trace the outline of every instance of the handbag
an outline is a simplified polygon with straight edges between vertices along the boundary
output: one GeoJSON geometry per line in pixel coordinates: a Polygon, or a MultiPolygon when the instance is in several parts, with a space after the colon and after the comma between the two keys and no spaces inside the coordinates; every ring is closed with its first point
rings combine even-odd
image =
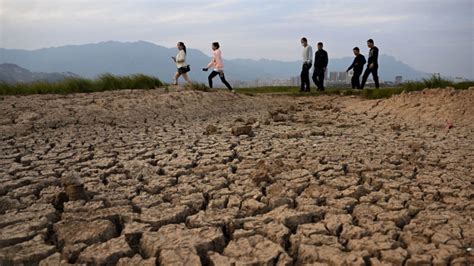
{"type": "Polygon", "coordinates": [[[178,68],[178,73],[183,74],[189,72],[191,70],[189,65],[186,66],[178,68]]]}

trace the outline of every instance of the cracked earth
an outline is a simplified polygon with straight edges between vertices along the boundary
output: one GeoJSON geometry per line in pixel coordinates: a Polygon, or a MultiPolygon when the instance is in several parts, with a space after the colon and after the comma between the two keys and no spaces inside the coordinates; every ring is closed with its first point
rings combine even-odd
{"type": "Polygon", "coordinates": [[[474,87],[468,90],[438,89],[399,95],[383,100],[367,100],[355,97],[324,96],[308,97],[235,95],[227,92],[203,92],[195,91],[167,92],[160,89],[149,91],[123,91],[67,95],[5,96],[0,102],[0,265],[66,265],[73,264],[102,265],[423,265],[469,265],[474,263],[474,174],[474,87]]]}

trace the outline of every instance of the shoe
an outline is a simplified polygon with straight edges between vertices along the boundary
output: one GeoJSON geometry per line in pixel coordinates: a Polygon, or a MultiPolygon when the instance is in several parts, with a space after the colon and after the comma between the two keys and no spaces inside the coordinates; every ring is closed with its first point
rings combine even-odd
{"type": "Polygon", "coordinates": [[[232,89],[230,92],[234,94],[236,94],[236,91],[232,89]]]}

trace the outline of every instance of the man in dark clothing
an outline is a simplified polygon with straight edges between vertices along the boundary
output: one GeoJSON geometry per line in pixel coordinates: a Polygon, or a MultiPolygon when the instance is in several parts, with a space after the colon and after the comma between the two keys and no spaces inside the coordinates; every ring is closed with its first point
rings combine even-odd
{"type": "Polygon", "coordinates": [[[324,78],[326,70],[328,63],[328,54],[323,48],[323,43],[319,42],[317,46],[318,46],[318,50],[315,54],[314,65],[314,70],[312,78],[317,87],[318,92],[319,91],[324,91],[324,78]]]}
{"type": "Polygon", "coordinates": [[[373,79],[375,84],[375,88],[379,88],[378,67],[378,61],[379,49],[374,45],[374,41],[370,38],[367,42],[368,47],[370,48],[367,67],[363,75],[361,89],[363,89],[367,80],[368,76],[372,73],[373,79]]]}
{"type": "Polygon", "coordinates": [[[366,63],[366,61],[365,57],[361,54],[360,53],[360,49],[357,47],[353,48],[353,50],[355,57],[353,61],[353,62],[346,72],[349,72],[352,68],[354,72],[352,77],[351,80],[352,87],[353,89],[358,88],[356,89],[361,89],[360,81],[359,78],[362,73],[364,64],[366,63]]]}

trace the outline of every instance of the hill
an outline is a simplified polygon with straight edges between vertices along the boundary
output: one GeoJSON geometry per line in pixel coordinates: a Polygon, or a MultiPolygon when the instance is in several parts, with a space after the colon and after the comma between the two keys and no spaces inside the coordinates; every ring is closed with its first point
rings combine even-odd
{"type": "Polygon", "coordinates": [[[54,82],[63,80],[70,77],[80,77],[72,72],[54,73],[32,72],[26,69],[14,64],[6,63],[2,63],[4,64],[0,64],[0,82],[5,82],[10,84],[17,83],[27,83],[37,81],[43,81],[54,82]]]}
{"type": "MultiPolygon", "coordinates": [[[[99,43],[80,45],[72,45],[34,50],[24,50],[0,48],[0,63],[13,63],[37,72],[57,72],[70,71],[85,77],[91,78],[103,73],[109,73],[117,75],[126,75],[140,73],[156,76],[167,82],[175,72],[175,67],[170,58],[176,55],[176,49],[163,47],[149,42],[140,41],[136,42],[123,42],[109,41],[99,43]]],[[[287,78],[300,75],[300,61],[283,61],[263,59],[258,60],[246,59],[232,59],[225,61],[228,79],[248,81],[260,78],[287,78]]],[[[420,79],[426,75],[422,72],[418,71],[390,56],[382,54],[380,58],[380,75],[382,79],[393,80],[395,76],[401,75],[406,79],[420,79]]],[[[192,69],[192,80],[206,81],[207,74],[199,70],[210,61],[210,57],[199,50],[193,49],[188,49],[188,61],[192,69]]],[[[328,69],[332,71],[344,71],[352,60],[351,56],[343,58],[331,58],[328,69]]]]}

